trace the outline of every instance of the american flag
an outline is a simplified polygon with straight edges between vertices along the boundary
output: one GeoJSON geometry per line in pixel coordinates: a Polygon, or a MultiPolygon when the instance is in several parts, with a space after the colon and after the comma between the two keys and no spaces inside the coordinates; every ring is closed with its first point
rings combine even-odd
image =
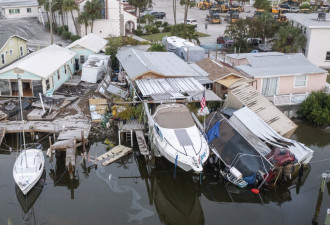
{"type": "Polygon", "coordinates": [[[205,93],[205,89],[203,92],[203,96],[200,103],[201,107],[201,112],[202,112],[206,105],[205,93]]]}

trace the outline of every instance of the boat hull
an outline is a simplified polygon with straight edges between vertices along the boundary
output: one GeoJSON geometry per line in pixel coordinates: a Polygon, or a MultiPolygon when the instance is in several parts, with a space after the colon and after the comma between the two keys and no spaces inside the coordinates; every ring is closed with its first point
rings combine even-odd
{"type": "Polygon", "coordinates": [[[17,158],[14,165],[13,172],[13,176],[16,183],[24,195],[26,195],[39,180],[43,172],[44,166],[44,156],[42,150],[38,149],[26,149],[28,150],[23,150],[17,158]]]}

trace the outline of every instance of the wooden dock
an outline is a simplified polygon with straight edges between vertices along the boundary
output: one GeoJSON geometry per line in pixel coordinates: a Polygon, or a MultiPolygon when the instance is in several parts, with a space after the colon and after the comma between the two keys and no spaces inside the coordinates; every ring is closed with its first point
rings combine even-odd
{"type": "Polygon", "coordinates": [[[95,159],[100,162],[103,161],[102,164],[104,166],[106,166],[127,155],[132,152],[132,149],[124,146],[123,145],[120,145],[116,146],[109,151],[100,156],[95,159]]]}
{"type": "Polygon", "coordinates": [[[45,112],[41,109],[36,109],[38,108],[34,109],[27,115],[27,119],[30,121],[50,121],[54,120],[58,113],[57,111],[54,111],[49,114],[45,116],[45,115],[47,112],[46,110],[45,112]]]}
{"type": "Polygon", "coordinates": [[[118,128],[119,146],[121,143],[121,135],[123,132],[126,136],[126,140],[127,142],[130,141],[131,143],[131,147],[133,147],[133,131],[142,130],[144,129],[144,124],[136,119],[134,120],[128,120],[124,125],[121,121],[118,126],[119,130],[118,128]]]}
{"type": "Polygon", "coordinates": [[[4,127],[0,127],[0,144],[1,146],[4,137],[6,133],[6,128],[4,127]]]}
{"type": "MultiPolygon", "coordinates": [[[[88,121],[82,120],[72,120],[70,121],[63,119],[52,121],[24,121],[24,131],[34,133],[32,132],[55,133],[59,134],[58,140],[67,140],[71,138],[76,138],[77,141],[81,141],[82,137],[81,132],[84,131],[84,138],[87,139],[90,133],[91,125],[86,122],[88,121]]],[[[6,133],[18,133],[22,132],[22,123],[15,121],[7,121],[9,122],[4,122],[0,124],[0,128],[6,128],[6,133]]]]}
{"type": "Polygon", "coordinates": [[[145,139],[144,132],[140,130],[136,130],[135,132],[139,148],[141,154],[145,156],[145,157],[149,155],[148,145],[147,144],[145,139]]]}

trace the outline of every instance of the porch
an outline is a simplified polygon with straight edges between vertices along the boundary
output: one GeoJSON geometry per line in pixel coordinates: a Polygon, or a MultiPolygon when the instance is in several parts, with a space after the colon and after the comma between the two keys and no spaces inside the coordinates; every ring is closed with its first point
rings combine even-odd
{"type": "Polygon", "coordinates": [[[306,93],[300,94],[278,95],[268,96],[265,96],[268,100],[272,102],[275,106],[294,105],[298,105],[302,103],[309,95],[309,94],[307,91],[306,93]]]}

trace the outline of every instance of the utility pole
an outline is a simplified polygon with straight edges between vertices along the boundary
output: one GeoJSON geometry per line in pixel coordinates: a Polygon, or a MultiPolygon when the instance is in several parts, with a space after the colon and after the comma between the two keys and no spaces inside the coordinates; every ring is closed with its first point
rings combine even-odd
{"type": "Polygon", "coordinates": [[[49,22],[50,26],[51,40],[51,46],[53,43],[53,26],[51,25],[53,25],[52,10],[52,1],[51,0],[49,1],[50,13],[50,18],[49,16],[50,21],[49,22]]]}

